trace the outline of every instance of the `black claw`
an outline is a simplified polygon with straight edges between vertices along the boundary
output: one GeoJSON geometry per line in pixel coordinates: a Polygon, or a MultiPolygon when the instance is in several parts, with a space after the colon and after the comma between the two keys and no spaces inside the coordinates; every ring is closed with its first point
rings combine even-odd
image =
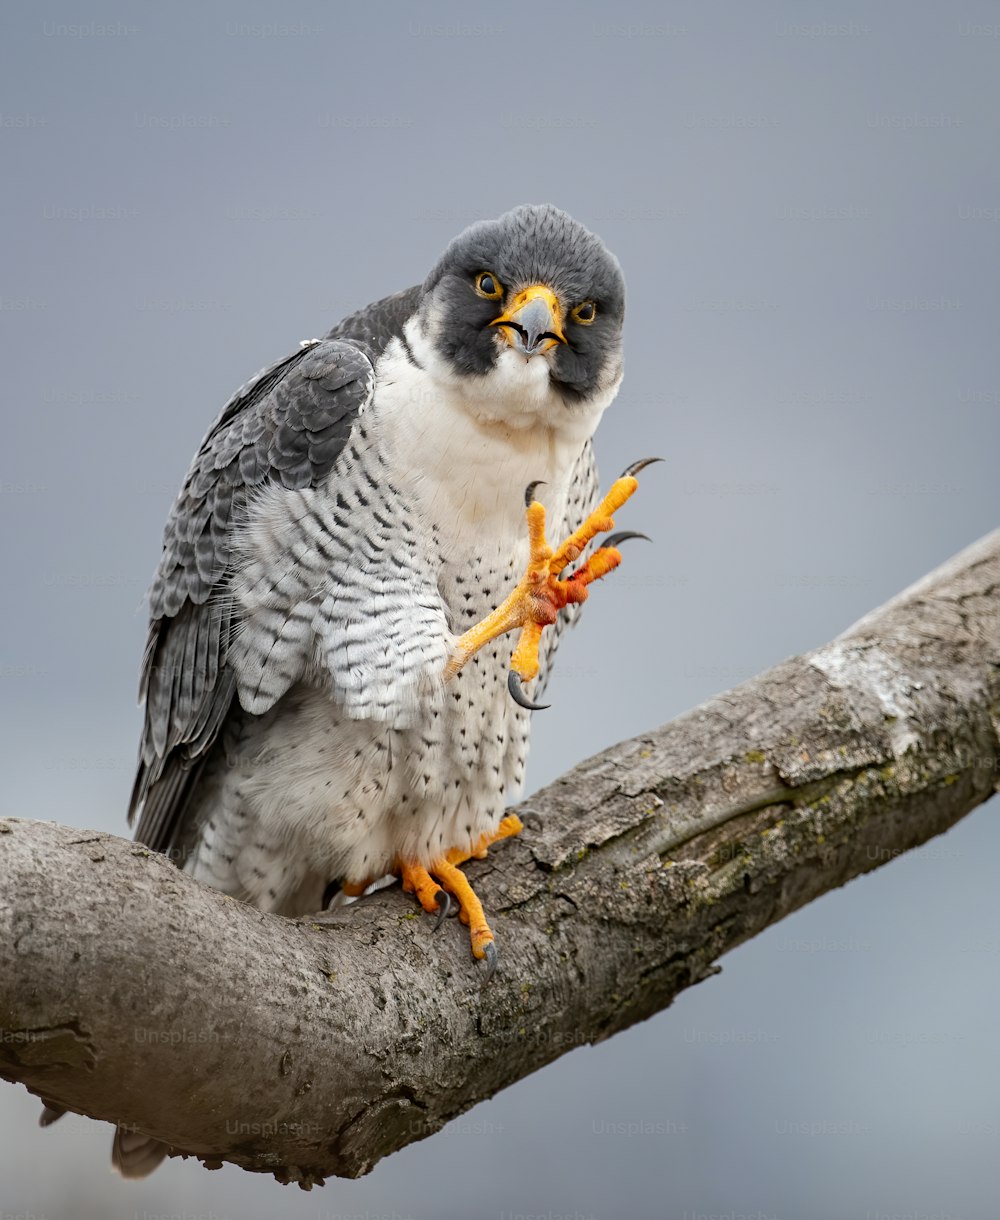
{"type": "Polygon", "coordinates": [[[486,964],[485,976],[483,982],[484,986],[490,982],[496,970],[498,961],[498,955],[495,943],[491,941],[487,943],[484,949],[484,960],[486,964]]]}
{"type": "Polygon", "coordinates": [[[527,696],[522,689],[519,675],[512,669],[508,675],[508,690],[511,696],[518,705],[528,710],[544,710],[552,705],[544,705],[532,702],[527,696]]]}
{"type": "Polygon", "coordinates": [[[621,477],[633,477],[646,467],[654,463],[665,460],[656,456],[652,458],[643,459],[633,463],[624,470],[621,477]]]}
{"type": "Polygon", "coordinates": [[[438,906],[437,917],[432,931],[436,932],[441,926],[444,920],[451,912],[452,903],[450,895],[445,891],[439,889],[435,896],[438,906]]]}
{"type": "Polygon", "coordinates": [[[642,539],[648,541],[652,541],[648,536],[642,533],[633,531],[621,531],[609,536],[601,542],[600,547],[617,547],[623,542],[633,539],[642,539]]]}
{"type": "Polygon", "coordinates": [[[545,480],[536,480],[528,484],[525,493],[525,504],[527,508],[534,500],[535,489],[541,485],[545,485],[545,480]]]}

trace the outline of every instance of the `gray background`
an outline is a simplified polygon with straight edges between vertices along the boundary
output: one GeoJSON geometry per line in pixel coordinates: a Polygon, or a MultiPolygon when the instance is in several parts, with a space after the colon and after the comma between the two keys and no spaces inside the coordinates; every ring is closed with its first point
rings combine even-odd
{"type": "MultiPolygon", "coordinates": [[[[198,440],[230,392],[260,367],[367,301],[418,281],[464,224],[526,201],[554,201],[598,231],[624,263],[629,289],[626,384],[598,434],[605,475],[646,454],[664,455],[620,521],[656,536],[598,595],[559,661],[551,711],[537,719],[530,788],[604,745],[660,722],[788,655],[816,646],[996,524],[999,380],[996,368],[1000,15],[990,4],[608,6],[589,2],[524,6],[397,5],[5,6],[0,89],[4,260],[0,293],[5,413],[0,469],[3,534],[2,811],[121,832],[139,722],[133,695],[145,629],[142,599],[166,514],[198,440]]],[[[306,1194],[239,1171],[173,1162],[139,1185],[109,1175],[110,1128],[75,1116],[39,1132],[35,1098],[1,1087],[0,1216],[160,1218],[578,1216],[995,1217],[1000,1127],[996,1040],[1000,927],[993,898],[999,837],[995,801],[943,838],[815,904],[727,958],[723,975],[682,996],[670,1011],[598,1048],[582,1048],[357,1181],[306,1194]]]]}

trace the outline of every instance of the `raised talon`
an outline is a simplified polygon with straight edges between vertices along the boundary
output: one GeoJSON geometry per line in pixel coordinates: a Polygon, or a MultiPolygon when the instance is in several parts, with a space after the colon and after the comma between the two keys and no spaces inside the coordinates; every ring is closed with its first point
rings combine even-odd
{"type": "Polygon", "coordinates": [[[524,694],[520,683],[532,680],[539,672],[539,646],[543,628],[555,622],[561,609],[587,599],[589,585],[615,568],[622,560],[615,544],[642,535],[632,531],[616,533],[567,579],[559,580],[565,569],[579,558],[595,537],[614,528],[613,514],[632,496],[639,485],[634,475],[659,458],[649,458],[633,463],[615,483],[587,519],[554,551],[545,538],[545,507],[533,497],[541,481],[532,481],[526,488],[525,496],[530,555],[527,570],[515,589],[492,613],[464,633],[456,643],[443,675],[446,680],[456,674],[483,646],[502,635],[519,628],[520,634],[511,659],[508,691],[517,704],[529,710],[540,710],[546,706],[534,703],[524,694]]]}
{"type": "Polygon", "coordinates": [[[508,672],[507,684],[510,695],[518,705],[528,710],[544,710],[552,706],[536,703],[530,700],[523,690],[520,678],[516,671],[512,669],[508,672]]]}
{"type": "Polygon", "coordinates": [[[524,501],[526,507],[530,506],[535,499],[535,489],[541,485],[545,485],[545,480],[535,480],[528,484],[525,492],[524,501]]]}
{"type": "Polygon", "coordinates": [[[652,464],[665,460],[656,456],[651,458],[643,459],[633,463],[623,471],[622,478],[633,477],[643,469],[652,464]]]}
{"type": "Polygon", "coordinates": [[[632,531],[621,531],[608,536],[602,541],[602,548],[618,548],[622,542],[634,539],[640,539],[648,541],[652,541],[648,536],[640,532],[632,531]]]}

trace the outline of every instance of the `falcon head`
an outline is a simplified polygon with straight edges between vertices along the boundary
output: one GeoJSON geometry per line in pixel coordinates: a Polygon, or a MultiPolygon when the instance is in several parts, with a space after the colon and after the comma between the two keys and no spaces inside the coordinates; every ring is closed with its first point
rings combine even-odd
{"type": "Polygon", "coordinates": [[[459,391],[475,415],[526,426],[541,416],[589,415],[603,410],[613,397],[622,377],[622,328],[624,313],[624,281],[619,263],[598,237],[564,212],[550,205],[526,205],[514,209],[497,219],[475,223],[452,241],[424,284],[419,316],[432,356],[431,375],[459,391]]]}

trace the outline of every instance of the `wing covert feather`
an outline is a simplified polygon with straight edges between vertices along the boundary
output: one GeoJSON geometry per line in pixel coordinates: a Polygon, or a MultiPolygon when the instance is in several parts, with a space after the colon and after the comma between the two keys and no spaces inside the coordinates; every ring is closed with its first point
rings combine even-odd
{"type": "Polygon", "coordinates": [[[145,697],[145,720],[129,815],[130,823],[142,808],[136,838],[156,850],[168,850],[181,830],[185,809],[203,759],[216,738],[235,694],[235,681],[225,662],[237,622],[225,587],[234,549],[233,530],[252,490],[272,482],[293,490],[315,486],[329,475],[374,387],[373,349],[360,339],[330,337],[308,345],[262,372],[233,396],[209,431],[197,453],[165,526],[161,559],[149,593],[151,619],[140,684],[140,697],[145,697]]]}

